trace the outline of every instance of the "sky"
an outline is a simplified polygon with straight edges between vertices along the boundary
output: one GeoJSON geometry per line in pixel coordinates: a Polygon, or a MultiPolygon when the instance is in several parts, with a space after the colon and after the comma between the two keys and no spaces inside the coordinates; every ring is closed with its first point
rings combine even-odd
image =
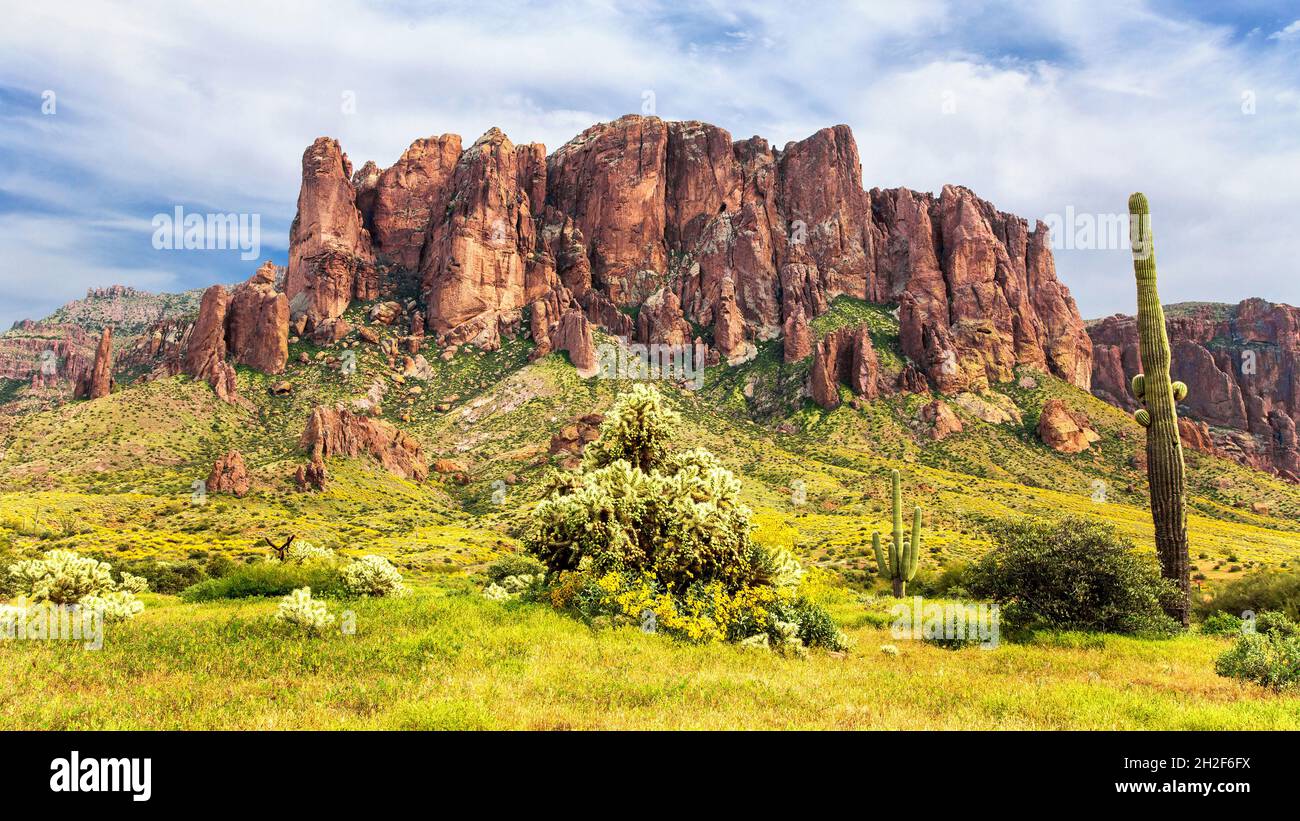
{"type": "Polygon", "coordinates": [[[517,143],[539,141],[553,150],[591,124],[634,112],[712,122],[741,139],[758,134],[778,146],[839,122],[853,127],[867,185],[937,191],[946,183],[967,185],[997,208],[1054,225],[1058,270],[1087,318],[1134,310],[1132,266],[1121,236],[1087,229],[1123,217],[1129,192],[1142,189],[1151,199],[1162,299],[1236,302],[1251,295],[1300,305],[1300,272],[1293,243],[1300,230],[1300,8],[1293,2],[1061,2],[990,3],[923,0],[828,3],[754,2],[386,2],[73,2],[8,4],[0,42],[0,324],[42,316],[93,287],[116,284],[171,291],[245,280],[258,264],[240,249],[174,250],[158,240],[159,214],[236,214],[259,219],[259,257],[285,263],[304,150],[318,135],[337,137],[357,168],[369,158],[387,167],[417,137],[454,132],[469,142],[495,125],[517,143]]]}

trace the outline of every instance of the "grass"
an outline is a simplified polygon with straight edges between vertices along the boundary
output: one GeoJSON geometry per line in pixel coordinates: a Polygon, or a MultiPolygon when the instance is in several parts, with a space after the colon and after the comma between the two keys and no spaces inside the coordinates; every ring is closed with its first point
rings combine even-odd
{"type": "Polygon", "coordinates": [[[816,651],[804,659],[787,658],[730,646],[692,646],[630,628],[592,629],[540,604],[485,601],[461,581],[422,586],[403,599],[330,601],[333,613],[352,611],[356,633],[311,639],[292,635],[274,622],[275,600],[182,604],[174,597],[148,596],[148,609],[131,623],[110,625],[101,651],[47,642],[6,642],[0,645],[0,729],[753,729],[1300,729],[1300,695],[1278,695],[1214,675],[1212,659],[1229,645],[1226,640],[1192,634],[1164,642],[1112,637],[1045,636],[1031,643],[954,651],[896,639],[862,614],[846,628],[856,646],[843,656],[816,651]],[[899,646],[898,657],[880,652],[882,643],[899,646]]]}

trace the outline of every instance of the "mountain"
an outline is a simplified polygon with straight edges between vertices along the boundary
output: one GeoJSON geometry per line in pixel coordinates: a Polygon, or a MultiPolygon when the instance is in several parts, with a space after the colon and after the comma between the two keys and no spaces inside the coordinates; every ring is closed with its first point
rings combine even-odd
{"type": "MultiPolygon", "coordinates": [[[[1300,308],[1250,298],[1235,306],[1195,302],[1166,308],[1168,331],[1173,355],[1172,375],[1188,385],[1190,393],[1180,409],[1187,419],[1200,423],[1184,433],[1194,446],[1226,455],[1242,463],[1300,483],[1300,445],[1295,428],[1300,421],[1300,308]]],[[[1095,395],[1129,411],[1138,407],[1127,387],[1132,376],[1141,371],[1135,318],[1117,315],[1088,324],[1094,350],[1092,388],[1095,395]]]]}
{"type": "MultiPolygon", "coordinates": [[[[1108,521],[1144,544],[1152,539],[1140,429],[1128,414],[1087,391],[1116,383],[1092,356],[1111,337],[1090,334],[1054,269],[1045,228],[999,211],[964,188],[948,185],[938,195],[864,188],[851,133],[839,126],[776,150],[757,138],[738,142],[712,126],[629,117],[593,127],[548,156],[540,145],[516,146],[494,129],[466,149],[452,134],[418,141],[391,168],[353,167],[336,142],[323,137],[307,148],[287,270],[265,263],[233,289],[218,284],[132,323],[111,299],[78,307],[83,324],[27,323],[27,357],[56,342],[78,349],[76,380],[94,401],[67,402],[72,387],[52,398],[29,360],[1,384],[0,434],[0,546],[77,548],[123,557],[256,556],[262,536],[294,534],[340,550],[376,552],[421,575],[473,569],[509,549],[555,473],[573,467],[603,413],[637,374],[604,370],[611,355],[626,366],[644,343],[669,345],[700,359],[698,372],[659,379],[666,400],[684,416],[680,445],[708,447],[740,477],[760,529],[851,583],[870,582],[870,529],[885,527],[888,470],[900,469],[908,496],[926,507],[925,573],[979,555],[989,546],[986,516],[1047,516],[1065,511],[1108,521]]],[[[1300,532],[1300,488],[1207,451],[1189,453],[1190,535],[1200,581],[1210,585],[1243,568],[1294,561],[1300,532]]]]}

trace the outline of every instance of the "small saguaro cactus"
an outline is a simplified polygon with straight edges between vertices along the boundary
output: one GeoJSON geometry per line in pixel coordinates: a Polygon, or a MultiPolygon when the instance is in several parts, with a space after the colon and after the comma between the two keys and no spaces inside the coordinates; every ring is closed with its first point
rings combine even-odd
{"type": "Polygon", "coordinates": [[[1184,383],[1171,381],[1170,371],[1171,355],[1164,315],[1156,287],[1157,275],[1148,201],[1142,193],[1134,193],[1129,200],[1131,235],[1138,302],[1137,318],[1143,373],[1134,376],[1131,386],[1134,396],[1144,406],[1135,412],[1135,420],[1147,430],[1147,460],[1152,512],[1157,550],[1163,577],[1175,581],[1182,594],[1169,613],[1185,626],[1189,624],[1190,586],[1186,510],[1185,468],[1179,432],[1176,404],[1187,398],[1188,388],[1184,383]]]}
{"type": "Polygon", "coordinates": [[[872,541],[878,569],[882,577],[891,579],[894,598],[900,598],[905,595],[907,582],[915,577],[919,557],[922,511],[919,506],[914,508],[910,540],[904,541],[902,507],[901,478],[898,470],[892,470],[892,486],[893,539],[887,554],[882,547],[880,531],[873,532],[872,541]]]}

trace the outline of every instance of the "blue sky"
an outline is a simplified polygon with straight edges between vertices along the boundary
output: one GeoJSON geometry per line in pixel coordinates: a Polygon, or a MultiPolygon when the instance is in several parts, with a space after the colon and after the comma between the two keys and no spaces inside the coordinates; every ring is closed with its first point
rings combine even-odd
{"type": "MultiPolygon", "coordinates": [[[[821,4],[703,2],[467,3],[187,3],[145,2],[32,4],[9,10],[0,50],[0,326],[44,314],[93,286],[122,283],[153,290],[177,290],[245,279],[256,266],[233,251],[155,250],[151,218],[174,211],[259,214],[263,257],[283,262],[296,201],[302,149],[322,133],[338,138],[356,166],[369,159],[388,166],[415,137],[454,131],[469,141],[498,125],[516,142],[541,141],[552,150],[588,125],[649,107],[662,118],[713,121],[740,139],[758,133],[780,146],[830,124],[848,123],[858,139],[866,185],[937,190],[945,183],[965,184],[1003,209],[1034,218],[1071,213],[1079,221],[1121,213],[1131,190],[1144,189],[1152,202],[1165,301],[1266,298],[1300,304],[1300,277],[1293,247],[1300,205],[1300,14],[1294,3],[1132,2],[949,3],[930,0],[821,4]]],[[[1087,317],[1131,310],[1134,298],[1129,258],[1121,247],[1058,251],[1057,267],[1087,317]]]]}

